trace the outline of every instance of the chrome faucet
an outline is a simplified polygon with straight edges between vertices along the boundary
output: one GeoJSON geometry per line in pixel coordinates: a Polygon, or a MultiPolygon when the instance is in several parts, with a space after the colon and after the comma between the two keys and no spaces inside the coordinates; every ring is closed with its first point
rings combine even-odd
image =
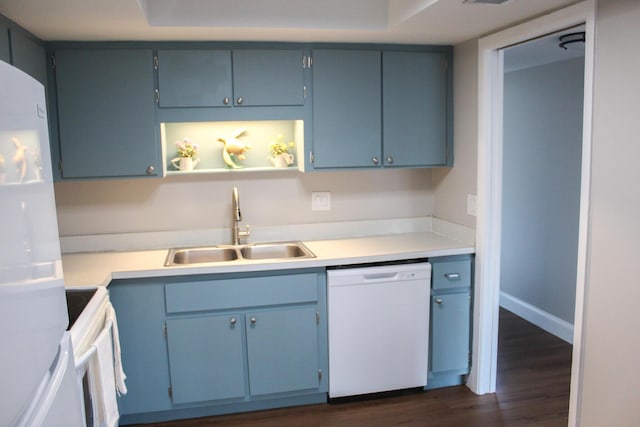
{"type": "Polygon", "coordinates": [[[248,239],[250,233],[249,229],[249,225],[246,225],[244,230],[241,230],[239,224],[242,220],[242,216],[240,208],[240,204],[238,190],[235,186],[233,189],[232,208],[233,221],[232,230],[232,241],[233,245],[239,245],[241,239],[248,239]]]}

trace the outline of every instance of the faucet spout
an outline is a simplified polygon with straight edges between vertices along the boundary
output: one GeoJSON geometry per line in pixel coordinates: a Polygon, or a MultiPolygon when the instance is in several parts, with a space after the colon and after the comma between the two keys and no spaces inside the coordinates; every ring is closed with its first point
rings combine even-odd
{"type": "Polygon", "coordinates": [[[233,245],[239,245],[241,239],[246,239],[250,236],[249,225],[246,225],[244,230],[241,230],[239,224],[242,220],[242,216],[240,207],[240,203],[238,189],[234,187],[232,196],[232,216],[233,220],[232,227],[232,241],[233,245]]]}

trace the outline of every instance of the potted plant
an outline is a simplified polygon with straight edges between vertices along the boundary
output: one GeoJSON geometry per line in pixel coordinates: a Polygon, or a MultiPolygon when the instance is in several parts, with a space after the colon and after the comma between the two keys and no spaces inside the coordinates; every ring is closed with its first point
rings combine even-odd
{"type": "Polygon", "coordinates": [[[270,154],[269,158],[275,167],[287,167],[292,164],[294,160],[294,156],[290,153],[289,154],[289,149],[295,146],[295,142],[290,142],[287,144],[283,142],[284,138],[282,134],[278,134],[275,140],[271,142],[269,146],[270,154]]]}
{"type": "Polygon", "coordinates": [[[176,141],[175,145],[176,145],[178,157],[173,158],[171,161],[174,167],[181,171],[192,171],[199,162],[200,160],[197,156],[198,145],[196,143],[192,143],[189,138],[184,138],[183,141],[176,141]]]}

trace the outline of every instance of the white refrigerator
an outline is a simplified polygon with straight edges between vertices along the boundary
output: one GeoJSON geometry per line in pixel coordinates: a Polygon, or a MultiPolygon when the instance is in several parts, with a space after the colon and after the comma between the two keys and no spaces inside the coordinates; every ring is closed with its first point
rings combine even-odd
{"type": "Polygon", "coordinates": [[[81,392],[76,373],[69,333],[66,331],[68,319],[62,270],[50,157],[45,96],[43,86],[31,77],[0,60],[0,382],[2,389],[0,400],[0,427],[21,426],[72,427],[84,425],[81,392]]]}

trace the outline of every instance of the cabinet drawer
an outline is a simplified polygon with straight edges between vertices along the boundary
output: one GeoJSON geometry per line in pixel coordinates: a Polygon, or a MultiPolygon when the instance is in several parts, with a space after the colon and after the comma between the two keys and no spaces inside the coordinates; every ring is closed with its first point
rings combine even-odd
{"type": "Polygon", "coordinates": [[[432,285],[433,289],[444,289],[470,287],[471,281],[471,261],[467,259],[468,260],[462,260],[440,261],[432,263],[432,285]]]}
{"type": "Polygon", "coordinates": [[[166,313],[176,313],[193,311],[214,310],[244,307],[317,301],[317,273],[306,273],[304,274],[280,275],[257,277],[226,278],[185,282],[172,283],[165,285],[166,313]]]}

